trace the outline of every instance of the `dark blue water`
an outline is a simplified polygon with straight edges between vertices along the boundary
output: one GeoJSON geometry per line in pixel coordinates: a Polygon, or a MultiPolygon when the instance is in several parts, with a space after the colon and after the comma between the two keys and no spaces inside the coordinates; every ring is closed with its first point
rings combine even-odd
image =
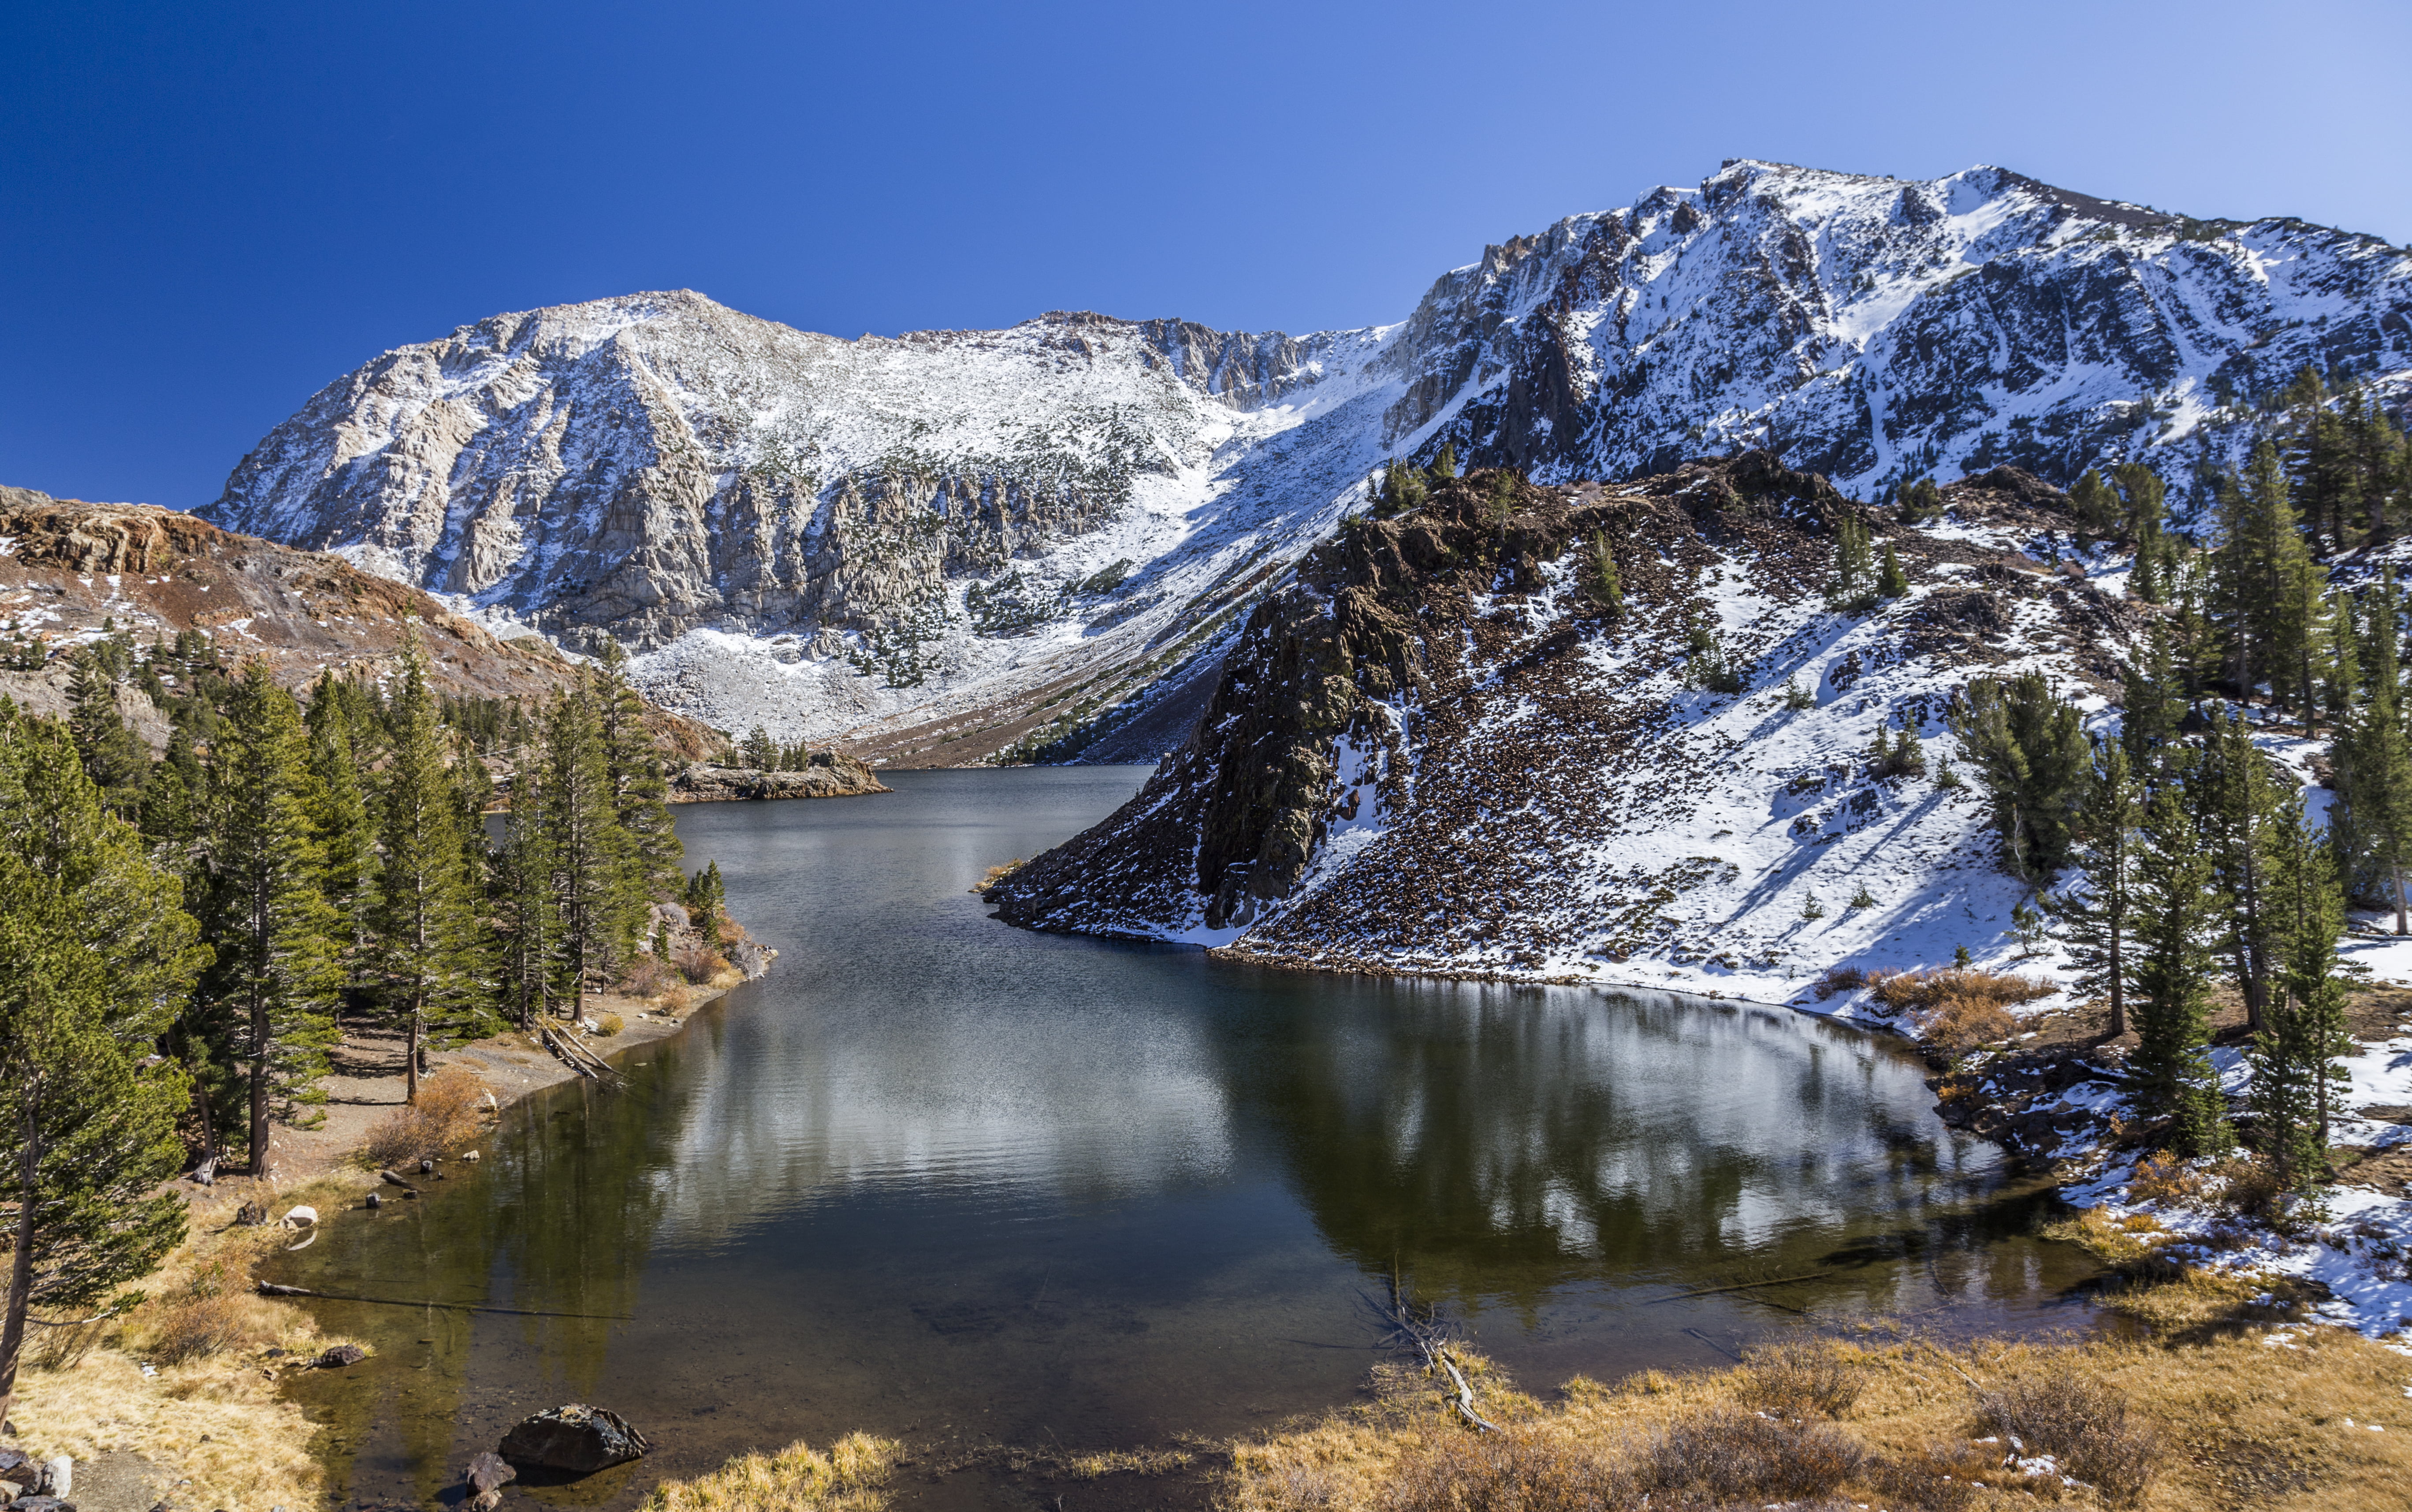
{"type": "Polygon", "coordinates": [[[1029,933],[998,925],[968,889],[992,864],[1034,854],[1109,813],[1145,775],[1134,768],[894,773],[892,797],[682,809],[689,862],[719,861],[734,914],[782,953],[772,974],[701,1013],[680,1036],[634,1051],[625,1090],[566,1086],[513,1108],[473,1177],[443,1183],[425,1203],[340,1215],[303,1260],[323,1285],[360,1281],[581,1317],[523,1317],[328,1305],[325,1321],[377,1342],[372,1365],[305,1385],[345,1497],[423,1501],[521,1414],[566,1400],[597,1401],[636,1419],[660,1448],[640,1465],[533,1495],[625,1505],[659,1476],[706,1470],[734,1452],[867,1428],[918,1446],[906,1505],[1027,1505],[983,1450],[1082,1450],[1230,1434],[1350,1400],[1379,1333],[1362,1299],[1398,1271],[1527,1385],[1720,1362],[1759,1332],[1888,1314],[1967,1331],[2082,1321],[2083,1256],[2031,1238],[2042,1196],[1934,1117],[1922,1066],[1888,1043],[1782,1011],[1606,992],[1329,977],[1222,965],[1194,950],[1029,933]],[[1738,1281],[1803,1277],[1762,1291],[1677,1296],[1738,1281]]]}

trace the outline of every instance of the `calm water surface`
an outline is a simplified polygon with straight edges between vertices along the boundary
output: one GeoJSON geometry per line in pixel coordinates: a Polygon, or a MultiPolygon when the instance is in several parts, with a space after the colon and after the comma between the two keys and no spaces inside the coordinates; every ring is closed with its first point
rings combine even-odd
{"type": "Polygon", "coordinates": [[[1908,1314],[1941,1330],[2078,1325],[2090,1262],[2030,1236],[2048,1196],[1935,1119],[1920,1065],[1887,1043],[1786,1012],[1578,990],[1384,982],[1220,965],[1194,950],[1033,934],[996,924],[966,888],[993,863],[1034,854],[1107,815],[1146,774],[1129,768],[895,773],[893,797],[681,809],[689,862],[719,861],[735,915],[782,954],[771,975],[700,1013],[681,1035],[632,1052],[625,1090],[572,1083],[510,1108],[482,1159],[416,1202],[335,1215],[288,1277],[328,1289],[512,1308],[538,1315],[321,1303],[323,1322],[378,1345],[363,1367],[299,1378],[344,1502],[426,1504],[521,1415],[574,1399],[615,1407],[651,1434],[658,1452],[636,1465],[528,1494],[564,1505],[627,1506],[661,1475],[696,1474],[743,1450],[870,1429],[916,1446],[905,1505],[1033,1506],[1030,1485],[995,1467],[999,1446],[1077,1452],[1243,1431],[1351,1399],[1379,1332],[1362,1299],[1397,1269],[1527,1385],[1716,1362],[1767,1330],[1908,1314]],[[1741,1281],[1807,1276],[1764,1292],[1677,1295],[1741,1281]]]}

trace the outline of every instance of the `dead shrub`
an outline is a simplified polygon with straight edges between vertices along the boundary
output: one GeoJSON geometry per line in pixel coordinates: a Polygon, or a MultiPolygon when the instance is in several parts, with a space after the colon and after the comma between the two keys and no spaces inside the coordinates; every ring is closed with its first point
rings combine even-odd
{"type": "Polygon", "coordinates": [[[479,1078],[453,1066],[420,1080],[417,1102],[405,1106],[372,1130],[360,1153],[369,1166],[389,1168],[437,1154],[475,1138],[481,1126],[482,1100],[489,1091],[479,1078]]]}
{"type": "Polygon", "coordinates": [[[1865,1452],[1833,1427],[1821,1424],[1789,1425],[1738,1409],[1713,1409],[1678,1422],[1654,1436],[1638,1470],[1651,1490],[1704,1492],[1717,1497],[1758,1503],[1772,1499],[1794,1500],[1825,1496],[1859,1472],[1865,1461],[1865,1452]]]}
{"type": "Polygon", "coordinates": [[[2059,989],[2046,979],[1965,967],[1948,967],[1870,976],[1868,983],[1878,1002],[1893,1012],[1914,1014],[1923,1035],[1955,1053],[2007,1037],[2016,1032],[2016,1020],[2007,1010],[2011,1006],[2051,995],[2059,989]]]}
{"type": "Polygon", "coordinates": [[[2157,1202],[2184,1202],[2199,1196],[2205,1190],[2206,1181],[2203,1175],[2169,1152],[2158,1152],[2138,1162],[2127,1184],[2130,1196],[2140,1201],[2157,1202]]]}
{"type": "Polygon", "coordinates": [[[1611,1461],[1568,1435],[1513,1431],[1496,1433],[1450,1432],[1440,1436],[1404,1459],[1382,1486],[1376,1506],[1388,1512],[1545,1512],[1625,1505],[1611,1461]]]}
{"type": "Polygon", "coordinates": [[[2272,1214],[2285,1190],[2272,1163],[2246,1155],[2220,1162],[2210,1174],[2221,1182],[2216,1203],[2223,1211],[2264,1220],[2272,1214]]]}
{"type": "Polygon", "coordinates": [[[676,953],[676,964],[688,982],[697,985],[708,985],[719,975],[731,969],[728,959],[718,949],[703,947],[692,947],[676,953]]]}
{"type": "Polygon", "coordinates": [[[151,1304],[139,1329],[145,1340],[145,1352],[155,1364],[171,1365],[213,1355],[255,1341],[260,1331],[252,1299],[228,1284],[225,1264],[215,1263],[194,1272],[176,1294],[151,1304]]]}
{"type": "Polygon", "coordinates": [[[1969,1446],[1954,1450],[1929,1446],[1922,1454],[1874,1461],[1860,1473],[1862,1481],[1893,1506],[1907,1512],[1963,1512],[1974,1503],[1977,1483],[2001,1484],[1999,1456],[1985,1453],[1978,1446],[1969,1446]]]}
{"type": "Polygon", "coordinates": [[[2140,1502],[2157,1469],[2161,1452],[2157,1438],[2147,1426],[2130,1421],[2127,1398],[2113,1387],[2075,1374],[2056,1373],[2020,1383],[1982,1397],[1977,1412],[1982,1428],[2029,1456],[2051,1455],[2065,1474],[2093,1486],[2113,1505],[2132,1505],[2140,1502]]]}
{"type": "Polygon", "coordinates": [[[662,996],[677,985],[679,978],[676,968],[667,962],[651,954],[642,954],[631,964],[621,984],[621,991],[631,998],[651,999],[662,996]]]}
{"type": "Polygon", "coordinates": [[[1868,975],[1858,967],[1838,965],[1829,967],[1813,985],[1814,995],[1820,1001],[1826,1001],[1840,992],[1856,990],[1868,983],[1868,975]]]}
{"type": "Polygon", "coordinates": [[[605,1012],[596,1015],[594,1020],[596,1033],[601,1036],[609,1037],[622,1033],[626,1025],[620,1015],[605,1012]]]}
{"type": "Polygon", "coordinates": [[[1862,1377],[1831,1341],[1812,1339],[1788,1339],[1751,1349],[1745,1357],[1744,1379],[1746,1398],[1752,1404],[1794,1418],[1844,1417],[1857,1401],[1863,1385],[1862,1377]]]}

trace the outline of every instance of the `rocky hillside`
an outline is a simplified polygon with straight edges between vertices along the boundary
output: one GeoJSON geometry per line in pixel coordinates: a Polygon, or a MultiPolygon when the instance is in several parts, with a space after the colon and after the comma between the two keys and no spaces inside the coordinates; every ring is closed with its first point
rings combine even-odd
{"type": "Polygon", "coordinates": [[[1825,479],[1753,452],[1618,486],[1518,487],[1509,474],[1475,474],[1402,519],[1354,521],[1252,613],[1197,732],[1123,811],[1007,878],[991,893],[1007,920],[1036,928],[1190,941],[1252,960],[1310,967],[1682,987],[1783,1003],[1833,961],[1893,966],[2008,953],[2009,911],[2025,893],[2007,873],[1974,785],[1951,786],[1946,710],[1972,677],[2041,668],[2084,707],[2102,708],[2141,612],[2123,597],[2124,561],[2063,554],[2063,495],[2008,467],[1947,487],[1941,522],[1908,528],[1843,498],[1825,479]],[[1863,613],[1828,608],[1837,523],[1859,519],[1900,561],[1907,592],[1863,613]],[[1580,581],[1596,540],[1611,549],[1625,597],[1613,615],[1580,581]],[[1924,742],[1917,769],[1887,774],[1870,754],[1906,728],[1924,742]]]}
{"type": "MultiPolygon", "coordinates": [[[[419,591],[360,570],[342,559],[228,532],[193,516],[146,505],[94,504],[0,487],[0,647],[17,666],[0,672],[0,692],[38,714],[65,714],[72,678],[64,652],[115,629],[145,642],[196,630],[209,633],[236,659],[264,659],[280,683],[297,689],[329,668],[380,677],[398,669],[404,626],[413,621],[422,626],[431,684],[439,694],[491,698],[540,698],[574,676],[575,665],[540,636],[500,638],[419,591]]],[[[707,755],[720,743],[711,731],[682,716],[654,711],[652,725],[666,751],[688,759],[707,755]]],[[[138,689],[121,688],[127,717],[156,746],[166,741],[166,722],[138,689]]]]}
{"type": "Polygon", "coordinates": [[[1471,464],[1513,463],[1542,482],[1667,471],[1680,458],[1758,444],[1865,498],[1900,479],[2017,466],[2063,484],[2090,463],[2148,457],[2182,485],[2202,454],[2220,455],[2254,404],[2302,368],[2380,377],[2398,399],[2412,364],[2412,255],[2375,239],[2285,220],[2208,223],[2064,191],[1993,167],[1917,183],[1742,161],[1691,188],[1662,188],[1503,244],[1441,279],[1402,322],[1297,338],[1057,313],[1003,331],[936,331],[847,342],[754,319],[691,293],[649,294],[495,317],[380,358],[326,388],[244,459],[207,514],[225,525],[321,550],[580,647],[605,630],[643,652],[637,671],[655,698],[724,728],[846,742],[884,761],[931,762],[1065,751],[1110,725],[1119,757],[1151,756],[1178,740],[1240,615],[1359,499],[1367,469],[1391,455],[1429,460],[1448,442],[1471,464]]]}

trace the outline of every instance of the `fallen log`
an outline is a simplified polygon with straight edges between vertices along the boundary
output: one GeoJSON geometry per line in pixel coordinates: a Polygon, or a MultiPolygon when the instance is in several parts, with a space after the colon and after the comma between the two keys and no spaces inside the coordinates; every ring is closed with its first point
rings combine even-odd
{"type": "Polygon", "coordinates": [[[419,1299],[382,1298],[333,1293],[262,1281],[256,1284],[257,1293],[263,1297],[314,1299],[370,1304],[445,1309],[524,1316],[606,1321],[633,1321],[633,1315],[587,1314],[419,1299]]]}
{"type": "Polygon", "coordinates": [[[1684,1299],[1743,1291],[1820,1279],[1831,1274],[1831,1270],[1698,1289],[1650,1299],[1651,1304],[1684,1299]]]}

